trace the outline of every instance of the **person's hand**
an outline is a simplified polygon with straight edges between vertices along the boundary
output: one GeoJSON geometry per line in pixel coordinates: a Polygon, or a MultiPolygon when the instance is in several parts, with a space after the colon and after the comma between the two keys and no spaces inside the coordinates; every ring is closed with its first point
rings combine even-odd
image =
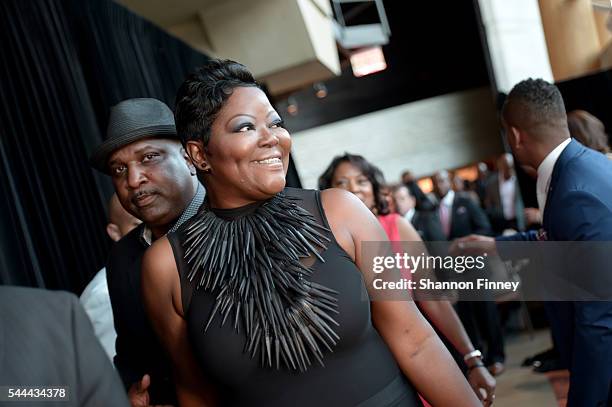
{"type": "Polygon", "coordinates": [[[542,219],[540,211],[538,208],[525,208],[524,210],[524,214],[527,224],[527,225],[540,224],[542,223],[542,219]]]}
{"type": "Polygon", "coordinates": [[[468,382],[475,392],[477,396],[482,402],[485,407],[491,406],[495,398],[495,393],[496,381],[484,366],[481,367],[476,367],[471,369],[468,374],[468,382]]]}
{"type": "Polygon", "coordinates": [[[150,405],[150,399],[148,391],[148,387],[150,386],[150,376],[146,373],[139,382],[133,383],[128,391],[128,397],[131,407],[174,407],[170,405],[160,405],[154,406],[150,405]]]}
{"type": "Polygon", "coordinates": [[[128,391],[128,398],[132,407],[148,407],[150,402],[148,390],[150,383],[150,376],[147,374],[145,374],[140,381],[133,383],[130,387],[128,391]]]}
{"type": "Polygon", "coordinates": [[[496,246],[495,239],[489,236],[477,235],[471,235],[454,240],[449,249],[450,254],[454,256],[463,255],[479,255],[486,254],[490,255],[496,253],[496,246]]]}

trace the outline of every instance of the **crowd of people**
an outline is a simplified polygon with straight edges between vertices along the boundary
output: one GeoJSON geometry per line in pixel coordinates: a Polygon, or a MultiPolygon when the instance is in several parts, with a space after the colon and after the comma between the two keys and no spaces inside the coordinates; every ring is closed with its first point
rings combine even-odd
{"type": "MultiPolygon", "coordinates": [[[[364,294],[371,296],[372,271],[366,264],[362,243],[367,241],[458,242],[476,241],[492,245],[497,241],[541,238],[534,230],[545,228],[550,240],[612,240],[612,165],[602,127],[586,111],[567,114],[557,87],[542,80],[523,80],[510,93],[502,111],[503,127],[513,154],[503,154],[496,160],[494,173],[483,163],[478,164],[478,178],[469,182],[442,169],[432,176],[433,192],[425,194],[410,171],[403,173],[400,184],[387,184],[380,170],[362,156],[346,153],[335,158],[319,179],[319,190],[288,188],[285,181],[292,141],[283,121],[247,68],[233,61],[213,59],[190,75],[178,90],[174,114],[164,103],[151,98],[128,99],[112,107],[106,140],[91,154],[91,165],[111,178],[116,194],[110,202],[108,235],[115,241],[104,269],[98,273],[82,299],[96,327],[114,325],[116,345],[104,345],[124,385],[130,405],[231,406],[465,406],[492,405],[496,395],[496,377],[504,371],[505,356],[502,329],[495,301],[431,301],[407,297],[393,301],[364,301],[364,294]],[[523,208],[513,156],[523,168],[537,178],[538,208],[523,208]],[[109,295],[111,307],[93,299],[109,295]]],[[[568,406],[595,406],[608,400],[612,378],[612,304],[603,301],[549,304],[549,317],[557,353],[572,374],[568,406]]],[[[107,328],[98,335],[109,337],[107,328]]]]}

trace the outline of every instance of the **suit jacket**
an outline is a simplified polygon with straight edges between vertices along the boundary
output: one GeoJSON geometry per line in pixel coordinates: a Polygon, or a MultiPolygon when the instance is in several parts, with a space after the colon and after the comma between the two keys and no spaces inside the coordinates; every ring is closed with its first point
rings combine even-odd
{"type": "Polygon", "coordinates": [[[174,385],[171,379],[171,364],[163,347],[159,342],[144,310],[141,293],[141,262],[148,245],[142,238],[144,224],[141,224],[125,236],[111,248],[107,262],[107,281],[113,312],[115,329],[117,334],[115,365],[127,390],[134,383],[140,380],[144,374],[150,374],[151,382],[149,389],[152,404],[176,404],[176,398],[174,385]]]}
{"type": "Polygon", "coordinates": [[[433,211],[416,211],[411,219],[411,223],[425,242],[433,242],[444,241],[447,240],[442,231],[439,218],[437,213],[433,211]]]}
{"type": "Polygon", "coordinates": [[[492,233],[490,224],[484,211],[470,198],[459,193],[455,193],[451,213],[451,225],[448,240],[451,240],[473,234],[489,235],[492,233]]]}
{"type": "Polygon", "coordinates": [[[117,375],[94,333],[92,325],[75,295],[64,292],[53,292],[40,289],[0,286],[0,386],[68,386],[69,402],[21,402],[16,404],[22,406],[43,405],[56,406],[129,406],[125,392],[117,375]]]}
{"type": "MultiPolygon", "coordinates": [[[[612,162],[602,154],[587,148],[573,139],[562,153],[555,164],[552,174],[543,217],[543,227],[546,232],[548,241],[612,241],[612,162]]],[[[597,302],[584,301],[571,303],[571,314],[565,317],[570,320],[564,330],[563,346],[567,346],[570,353],[570,390],[568,398],[568,407],[605,405],[612,376],[612,303],[603,301],[597,302]]],[[[537,240],[537,232],[531,231],[507,237],[496,238],[498,240],[537,240]]]]}
{"type": "MultiPolygon", "coordinates": [[[[487,213],[493,224],[504,222],[504,216],[501,196],[500,191],[499,175],[497,173],[490,177],[487,183],[484,205],[487,213]]],[[[519,231],[525,230],[524,207],[520,192],[520,188],[517,180],[515,180],[515,194],[514,199],[515,217],[519,231]]]]}

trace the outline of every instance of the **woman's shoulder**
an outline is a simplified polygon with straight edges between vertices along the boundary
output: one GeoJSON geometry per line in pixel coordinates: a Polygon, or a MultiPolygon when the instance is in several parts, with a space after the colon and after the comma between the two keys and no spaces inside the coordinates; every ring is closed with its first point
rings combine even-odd
{"type": "Polygon", "coordinates": [[[331,188],[323,190],[300,188],[289,187],[285,187],[283,192],[286,196],[290,196],[303,198],[319,196],[334,200],[352,200],[356,199],[353,194],[347,191],[337,188],[331,188]]]}
{"type": "Polygon", "coordinates": [[[173,252],[168,237],[164,236],[154,241],[150,247],[146,251],[143,257],[142,266],[143,275],[153,278],[159,278],[166,274],[169,274],[169,270],[176,270],[176,265],[174,259],[173,252]]]}
{"type": "Polygon", "coordinates": [[[333,204],[361,204],[361,201],[352,193],[342,189],[338,188],[329,188],[319,192],[323,200],[328,201],[333,204]]]}
{"type": "Polygon", "coordinates": [[[316,206],[322,210],[328,218],[330,216],[334,217],[342,214],[347,215],[352,212],[355,208],[359,209],[362,205],[360,200],[353,194],[344,190],[336,188],[331,188],[320,191],[320,190],[296,188],[286,187],[283,192],[287,196],[300,199],[308,208],[316,206]]]}

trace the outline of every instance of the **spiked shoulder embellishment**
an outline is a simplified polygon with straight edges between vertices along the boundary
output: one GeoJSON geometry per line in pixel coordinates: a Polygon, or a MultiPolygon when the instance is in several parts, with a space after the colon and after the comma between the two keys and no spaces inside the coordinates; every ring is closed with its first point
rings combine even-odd
{"type": "Polygon", "coordinates": [[[315,361],[324,366],[322,347],[331,352],[339,338],[331,326],[339,326],[332,315],[338,313],[337,292],[309,280],[313,270],[301,262],[313,256],[324,262],[320,254],[330,240],[325,234],[330,231],[319,224],[311,214],[296,203],[296,199],[280,193],[248,214],[229,220],[220,218],[206,206],[190,220],[181,236],[189,271],[188,278],[195,289],[202,289],[215,295],[215,304],[204,327],[205,333],[217,315],[224,325],[229,317],[238,333],[242,327],[247,333],[244,351],[254,357],[259,352],[262,366],[280,368],[281,363],[289,369],[304,371],[315,361]]]}

